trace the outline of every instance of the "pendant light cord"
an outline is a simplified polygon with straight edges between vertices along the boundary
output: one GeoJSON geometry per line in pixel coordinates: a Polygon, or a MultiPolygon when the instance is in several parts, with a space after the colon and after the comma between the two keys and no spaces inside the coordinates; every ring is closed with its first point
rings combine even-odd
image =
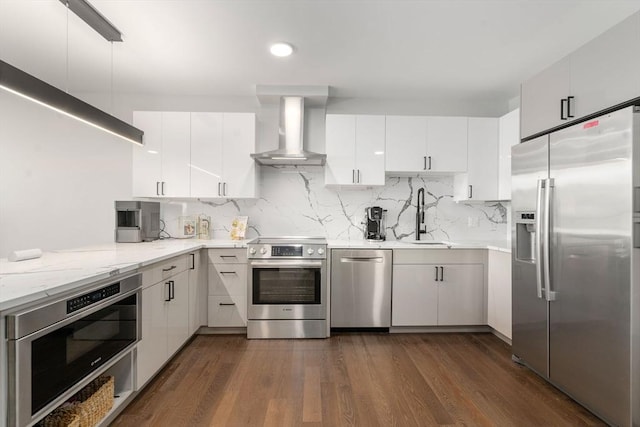
{"type": "Polygon", "coordinates": [[[66,65],[65,74],[66,72],[65,79],[65,89],[66,93],[69,93],[69,16],[70,6],[68,0],[66,3],[67,8],[66,19],[66,65]]]}

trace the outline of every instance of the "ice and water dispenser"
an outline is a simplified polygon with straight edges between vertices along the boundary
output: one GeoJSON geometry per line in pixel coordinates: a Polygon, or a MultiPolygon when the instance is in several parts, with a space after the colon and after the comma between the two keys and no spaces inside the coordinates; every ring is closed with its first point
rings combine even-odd
{"type": "Polygon", "coordinates": [[[160,202],[126,201],[115,201],[115,208],[116,223],[115,238],[115,242],[139,242],[155,240],[159,238],[160,230],[160,202]]]}
{"type": "Polygon", "coordinates": [[[515,256],[516,260],[526,262],[535,262],[536,221],[535,212],[517,212],[515,224],[516,230],[516,237],[515,248],[516,252],[515,256]]]}

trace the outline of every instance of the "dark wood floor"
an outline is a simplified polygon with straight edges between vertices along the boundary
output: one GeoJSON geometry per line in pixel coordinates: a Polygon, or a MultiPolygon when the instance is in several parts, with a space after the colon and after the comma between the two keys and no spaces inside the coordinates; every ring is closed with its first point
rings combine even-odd
{"type": "Polygon", "coordinates": [[[510,347],[490,334],[343,334],[324,340],[247,340],[242,336],[219,336],[201,335],[192,340],[114,422],[112,426],[340,426],[347,425],[372,426],[426,426],[449,425],[485,426],[560,426],[603,425],[598,419],[528,370],[511,361],[510,347]]]}

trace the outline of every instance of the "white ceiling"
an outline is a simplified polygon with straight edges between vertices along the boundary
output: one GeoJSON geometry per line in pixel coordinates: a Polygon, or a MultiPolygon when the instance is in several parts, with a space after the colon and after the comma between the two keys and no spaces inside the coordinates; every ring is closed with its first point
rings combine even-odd
{"type": "Polygon", "coordinates": [[[330,85],[332,97],[421,100],[450,99],[466,102],[507,102],[518,95],[521,82],[640,9],[640,0],[435,0],[413,1],[332,0],[228,1],[204,0],[90,0],[93,5],[124,33],[124,41],[113,46],[95,33],[57,0],[0,0],[0,58],[70,92],[110,92],[113,76],[113,91],[158,95],[253,96],[256,84],[330,85]],[[269,43],[283,40],[295,45],[295,55],[284,59],[273,58],[268,52],[269,43]]]}

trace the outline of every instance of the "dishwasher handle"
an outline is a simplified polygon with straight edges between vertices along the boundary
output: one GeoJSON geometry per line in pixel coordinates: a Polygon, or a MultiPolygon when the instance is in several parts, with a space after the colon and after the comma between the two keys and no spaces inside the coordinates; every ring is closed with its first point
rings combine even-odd
{"type": "Polygon", "coordinates": [[[383,257],[341,257],[339,262],[346,263],[383,263],[383,257]]]}

